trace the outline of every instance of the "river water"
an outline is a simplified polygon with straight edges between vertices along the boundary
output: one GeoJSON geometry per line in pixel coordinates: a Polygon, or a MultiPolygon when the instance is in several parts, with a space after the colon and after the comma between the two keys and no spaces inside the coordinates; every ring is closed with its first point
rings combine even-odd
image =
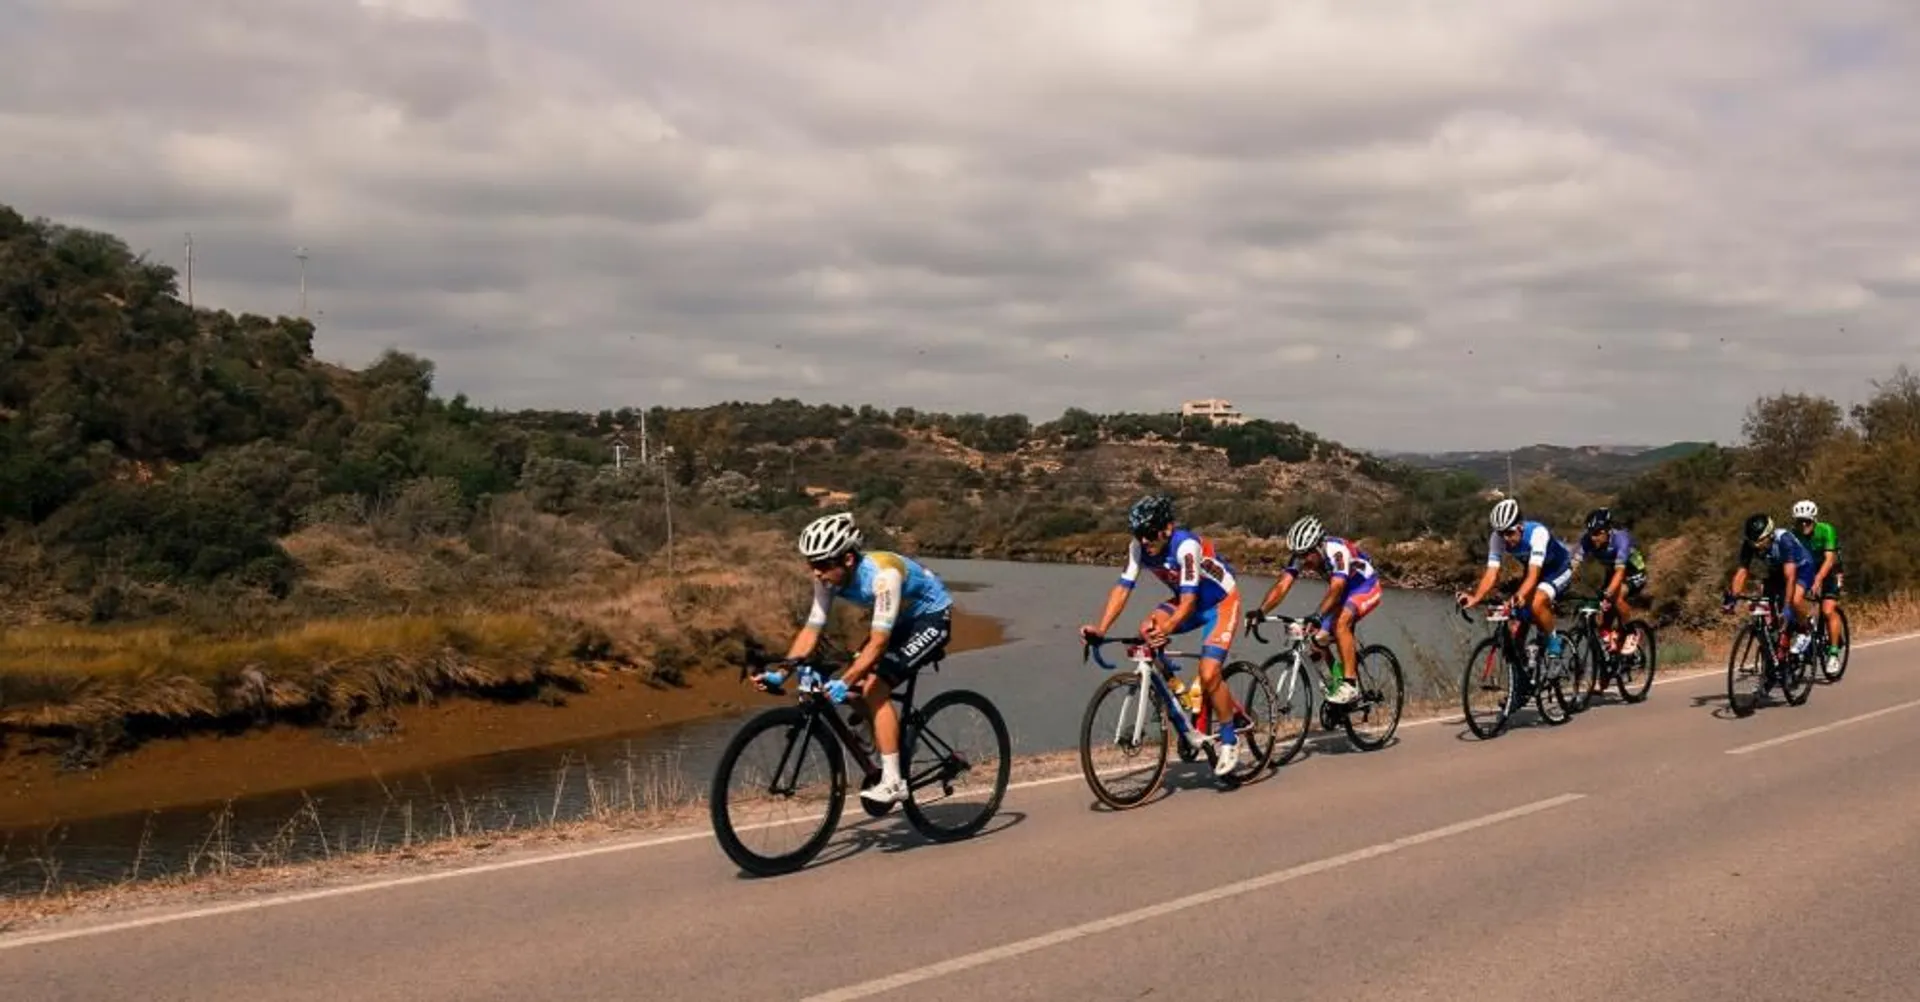
{"type": "MultiPolygon", "coordinates": [[[[728,716],[569,745],[498,753],[414,773],[248,797],[228,803],[91,818],[49,829],[0,831],[0,895],[38,892],[50,884],[81,886],[204,870],[251,861],[311,858],[355,848],[390,847],[439,835],[527,827],[532,821],[591,817],[597,810],[680,800],[703,793],[720,750],[741,721],[728,716]]],[[[935,558],[926,562],[955,588],[957,601],[971,611],[1004,620],[1009,638],[1003,645],[950,656],[939,673],[923,673],[919,699],[953,686],[975,689],[992,698],[1007,720],[1015,755],[1072,749],[1086,699],[1103,672],[1081,659],[1075,629],[1097,615],[1118,568],[935,558]]],[[[1362,625],[1362,641],[1388,644],[1401,659],[1409,700],[1448,695],[1470,645],[1486,628],[1462,622],[1445,594],[1395,590],[1362,625]]],[[[1166,591],[1147,579],[1114,629],[1129,630],[1166,591]]],[[[1310,612],[1324,592],[1324,582],[1305,578],[1278,611],[1298,615],[1310,612]]],[[[1257,660],[1274,650],[1243,636],[1234,655],[1257,660]]],[[[1252,604],[1271,585],[1271,577],[1243,576],[1252,604]]]]}

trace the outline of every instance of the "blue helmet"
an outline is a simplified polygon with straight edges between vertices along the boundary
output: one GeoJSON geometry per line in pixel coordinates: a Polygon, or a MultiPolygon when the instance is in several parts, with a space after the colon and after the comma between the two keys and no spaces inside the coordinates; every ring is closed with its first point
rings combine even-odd
{"type": "Polygon", "coordinates": [[[1148,495],[1135,502],[1128,511],[1129,530],[1137,537],[1156,533],[1174,521],[1174,511],[1172,499],[1162,495],[1148,495]]]}

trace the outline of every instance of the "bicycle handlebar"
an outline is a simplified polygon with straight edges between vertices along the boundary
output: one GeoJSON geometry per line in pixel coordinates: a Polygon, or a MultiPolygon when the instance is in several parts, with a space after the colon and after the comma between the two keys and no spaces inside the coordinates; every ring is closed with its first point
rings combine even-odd
{"type": "MultiPolygon", "coordinates": [[[[1101,655],[1100,648],[1108,643],[1123,643],[1130,647],[1141,646],[1148,646],[1145,638],[1137,633],[1128,635],[1098,635],[1090,636],[1082,635],[1083,651],[1083,662],[1089,658],[1105,670],[1113,670],[1117,667],[1101,655]]],[[[1163,649],[1154,653],[1155,658],[1168,667],[1173,667],[1169,662],[1169,658],[1195,658],[1200,655],[1186,652],[1163,649]]]]}
{"type": "Polygon", "coordinates": [[[1266,622],[1277,622],[1290,628],[1296,625],[1305,625],[1315,621],[1316,617],[1298,617],[1281,614],[1267,614],[1249,613],[1247,617],[1247,633],[1263,644],[1270,643],[1260,631],[1260,627],[1266,622]],[[1261,618],[1255,619],[1256,614],[1261,618]]]}

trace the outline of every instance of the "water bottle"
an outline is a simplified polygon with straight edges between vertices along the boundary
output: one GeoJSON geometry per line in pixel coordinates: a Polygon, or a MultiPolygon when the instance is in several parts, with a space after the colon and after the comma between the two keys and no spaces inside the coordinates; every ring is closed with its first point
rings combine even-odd
{"type": "Polygon", "coordinates": [[[1794,655],[1799,655],[1804,653],[1810,644],[1811,640],[1811,635],[1806,633],[1799,633],[1794,639],[1791,650],[1794,655]]]}

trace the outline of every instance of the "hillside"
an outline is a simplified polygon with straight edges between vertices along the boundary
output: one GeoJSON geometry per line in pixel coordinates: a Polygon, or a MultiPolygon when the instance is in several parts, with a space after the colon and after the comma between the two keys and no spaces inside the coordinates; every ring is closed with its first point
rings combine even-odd
{"type": "Polygon", "coordinates": [[[1464,472],[1492,485],[1505,486],[1510,471],[1515,483],[1534,476],[1553,476],[1588,491],[1610,491],[1619,489],[1634,478],[1666,462],[1690,455],[1710,446],[1703,442],[1677,442],[1662,446],[1565,446],[1538,444],[1515,450],[1463,451],[1436,453],[1393,453],[1392,459],[1423,470],[1464,472]]]}
{"type": "MultiPolygon", "coordinates": [[[[1271,570],[1286,525],[1309,509],[1367,543],[1393,583],[1444,587],[1470,578],[1485,538],[1486,468],[1503,454],[1427,457],[1426,466],[1367,454],[1277,420],[1222,427],[1172,414],[959,415],[774,401],[633,412],[500,411],[434,393],[431,361],[393,350],[359,371],[318,360],[310,322],[187,308],[170,269],[141,259],[118,239],[0,211],[0,630],[0,738],[10,730],[109,744],[133,739],[124,723],[155,733],[291,718],[349,727],[387,705],[454,690],[557,700],[597,672],[636,672],[666,682],[782,642],[804,597],[805,574],[791,555],[792,533],[826,507],[853,507],[878,543],[940,555],[1111,562],[1123,551],[1125,506],[1147,489],[1174,493],[1184,521],[1220,538],[1244,567],[1271,570]]],[[[1655,571],[1662,620],[1707,623],[1738,514],[1755,507],[1781,512],[1801,492],[1821,498],[1849,540],[1849,590],[1885,597],[1913,584],[1920,462],[1920,382],[1903,370],[1849,415],[1834,401],[1788,394],[1756,401],[1739,448],[1680,443],[1651,450],[1537,448],[1516,452],[1514,472],[1529,512],[1571,537],[1585,508],[1610,498],[1662,557],[1655,571]]]]}

